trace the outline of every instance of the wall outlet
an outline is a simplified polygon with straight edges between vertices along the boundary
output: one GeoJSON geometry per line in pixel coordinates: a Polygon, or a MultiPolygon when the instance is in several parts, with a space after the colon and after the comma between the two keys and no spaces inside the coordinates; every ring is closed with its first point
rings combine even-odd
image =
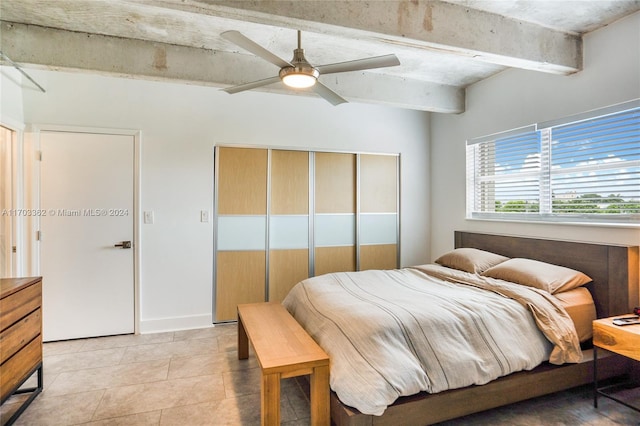
{"type": "Polygon", "coordinates": [[[154,222],[154,215],[153,211],[144,211],[143,216],[143,220],[144,224],[153,224],[154,222]]]}
{"type": "Polygon", "coordinates": [[[208,223],[210,219],[209,211],[207,210],[201,210],[200,215],[200,221],[204,223],[208,223]]]}

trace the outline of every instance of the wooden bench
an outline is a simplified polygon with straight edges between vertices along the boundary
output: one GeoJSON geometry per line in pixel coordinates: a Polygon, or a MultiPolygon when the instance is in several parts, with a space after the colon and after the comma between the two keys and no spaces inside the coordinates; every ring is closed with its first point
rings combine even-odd
{"type": "Polygon", "coordinates": [[[263,426],[280,425],[280,379],[305,375],[310,375],[311,426],[330,425],[329,357],[306,332],[280,303],[266,302],[238,305],[238,359],[247,359],[249,355],[249,340],[252,345],[262,373],[261,390],[261,417],[263,426]]]}

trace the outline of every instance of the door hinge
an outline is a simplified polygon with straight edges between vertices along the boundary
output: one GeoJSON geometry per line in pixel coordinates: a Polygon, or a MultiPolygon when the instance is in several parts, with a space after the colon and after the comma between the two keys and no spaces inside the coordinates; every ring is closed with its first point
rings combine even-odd
{"type": "Polygon", "coordinates": [[[41,231],[36,231],[36,241],[41,241],[42,235],[41,231]]]}
{"type": "Polygon", "coordinates": [[[38,161],[42,161],[42,152],[40,149],[38,152],[37,150],[36,156],[38,161]]]}
{"type": "Polygon", "coordinates": [[[17,253],[17,248],[16,246],[12,246],[12,253],[17,253]]]}

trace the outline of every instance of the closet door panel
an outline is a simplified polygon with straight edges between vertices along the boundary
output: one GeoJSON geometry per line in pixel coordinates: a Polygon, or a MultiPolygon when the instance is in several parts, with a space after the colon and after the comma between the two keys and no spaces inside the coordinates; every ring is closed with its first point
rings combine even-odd
{"type": "Polygon", "coordinates": [[[269,271],[268,300],[280,302],[285,298],[289,291],[296,283],[309,277],[309,152],[301,151],[273,150],[271,154],[270,197],[269,244],[270,251],[268,267],[269,271]]]}
{"type": "Polygon", "coordinates": [[[263,149],[235,148],[220,147],[219,152],[218,193],[218,215],[266,215],[267,197],[267,150],[263,149]]]}
{"type": "Polygon", "coordinates": [[[298,249],[296,250],[271,250],[269,261],[269,301],[274,301],[281,302],[286,296],[292,287],[299,282],[309,277],[309,249],[298,249]]]}
{"type": "Polygon", "coordinates": [[[316,247],[347,246],[351,246],[355,245],[355,214],[322,214],[315,216],[314,238],[316,247]]]}
{"type": "Polygon", "coordinates": [[[356,185],[356,157],[354,154],[332,153],[315,153],[315,213],[355,213],[356,195],[355,189],[356,185]]]}
{"type": "Polygon", "coordinates": [[[276,215],[307,215],[309,211],[309,153],[302,151],[273,150],[271,160],[271,214],[276,215]]]}
{"type": "Polygon", "coordinates": [[[360,157],[360,195],[361,211],[369,213],[384,213],[397,212],[397,157],[393,155],[378,155],[362,154],[360,157]]]}
{"type": "Polygon", "coordinates": [[[397,213],[378,213],[374,214],[366,213],[361,213],[360,218],[360,244],[395,244],[397,241],[397,213]]]}
{"type": "Polygon", "coordinates": [[[397,269],[397,244],[383,244],[381,245],[366,245],[360,247],[360,270],[381,269],[397,269]]]}
{"type": "Polygon", "coordinates": [[[359,163],[360,183],[360,227],[359,232],[360,254],[359,270],[374,269],[393,269],[398,267],[398,222],[398,157],[394,155],[383,155],[361,154],[359,163]]]}
{"type": "Polygon", "coordinates": [[[264,302],[265,298],[266,260],[265,251],[222,251],[217,253],[216,278],[216,321],[229,321],[237,319],[237,305],[244,303],[264,302]]]}
{"type": "Polygon", "coordinates": [[[314,261],[314,272],[316,276],[331,272],[356,271],[356,249],[355,245],[356,221],[356,154],[326,153],[315,153],[315,209],[314,240],[315,244],[314,261]]]}
{"type": "Polygon", "coordinates": [[[315,276],[333,272],[341,272],[356,271],[356,264],[355,257],[356,253],[355,246],[347,246],[343,247],[317,247],[315,250],[315,276]]]}
{"type": "Polygon", "coordinates": [[[217,152],[217,220],[215,280],[215,322],[237,320],[237,305],[243,303],[261,302],[265,300],[266,277],[267,195],[268,150],[247,148],[220,147],[217,152]]]}
{"type": "Polygon", "coordinates": [[[266,216],[220,216],[218,219],[218,224],[217,247],[218,251],[253,250],[265,250],[266,240],[266,216]]]}
{"type": "Polygon", "coordinates": [[[299,249],[303,248],[307,249],[309,246],[309,217],[306,215],[284,215],[280,216],[271,216],[269,222],[269,249],[299,249]]]}

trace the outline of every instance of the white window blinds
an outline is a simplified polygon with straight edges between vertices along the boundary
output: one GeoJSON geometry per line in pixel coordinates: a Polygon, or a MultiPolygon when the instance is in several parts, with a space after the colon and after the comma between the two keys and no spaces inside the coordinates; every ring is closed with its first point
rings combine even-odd
{"type": "Polygon", "coordinates": [[[556,221],[634,222],[640,222],[640,102],[635,101],[625,105],[625,109],[612,112],[608,109],[582,117],[520,129],[467,141],[467,216],[478,218],[512,219],[556,221]]]}

